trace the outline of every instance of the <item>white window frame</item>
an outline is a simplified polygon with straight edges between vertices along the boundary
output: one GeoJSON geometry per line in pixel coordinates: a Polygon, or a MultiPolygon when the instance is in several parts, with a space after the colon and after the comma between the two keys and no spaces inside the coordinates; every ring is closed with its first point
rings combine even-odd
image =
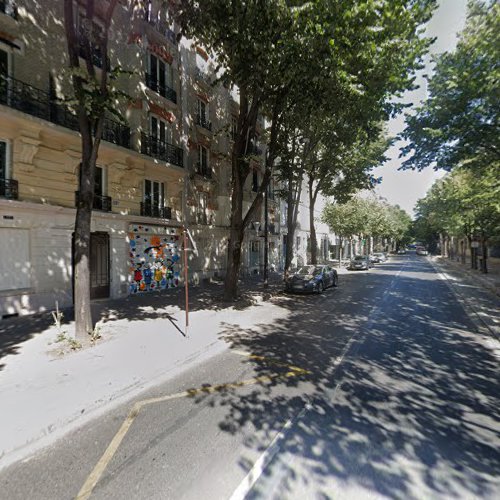
{"type": "Polygon", "coordinates": [[[165,144],[173,144],[172,137],[172,130],[170,122],[154,114],[150,114],[149,118],[150,134],[151,137],[155,137],[159,142],[163,142],[165,144]],[[162,121],[165,125],[165,140],[163,141],[160,140],[160,136],[161,128],[160,124],[162,121]],[[156,131],[156,136],[153,132],[153,119],[157,120],[156,131]]]}
{"type": "Polygon", "coordinates": [[[200,173],[205,173],[203,172],[209,171],[210,167],[209,156],[209,149],[204,146],[200,144],[198,146],[198,169],[200,173]],[[204,166],[202,161],[203,157],[203,151],[205,151],[206,164],[204,166]]]}
{"type": "Polygon", "coordinates": [[[164,72],[165,80],[165,86],[173,90],[173,68],[171,64],[151,52],[147,51],[147,62],[148,72],[151,76],[152,72],[151,57],[154,57],[156,60],[156,81],[157,87],[159,90],[160,80],[160,63],[163,63],[165,66],[165,74],[164,72]]]}
{"type": "Polygon", "coordinates": [[[143,179],[143,202],[145,203],[148,201],[150,202],[152,207],[159,208],[164,208],[166,200],[166,185],[164,181],[160,181],[155,179],[143,179]],[[158,191],[159,195],[158,199],[158,203],[154,203],[154,198],[152,195],[154,192],[154,184],[158,185],[158,191]],[[150,193],[150,197],[147,201],[146,194],[146,184],[148,181],[151,185],[152,192],[150,193]]]}
{"type": "Polygon", "coordinates": [[[208,123],[209,121],[209,104],[203,100],[199,98],[197,100],[197,115],[202,123],[208,123]]]}

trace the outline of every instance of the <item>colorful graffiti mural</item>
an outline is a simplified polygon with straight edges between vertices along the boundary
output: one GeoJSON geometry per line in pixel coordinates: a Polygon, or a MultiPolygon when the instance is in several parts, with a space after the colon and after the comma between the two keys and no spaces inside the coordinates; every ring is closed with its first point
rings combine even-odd
{"type": "Polygon", "coordinates": [[[151,292],[177,287],[179,283],[181,242],[180,229],[167,227],[138,225],[130,225],[129,232],[129,258],[130,290],[131,294],[151,292]]]}

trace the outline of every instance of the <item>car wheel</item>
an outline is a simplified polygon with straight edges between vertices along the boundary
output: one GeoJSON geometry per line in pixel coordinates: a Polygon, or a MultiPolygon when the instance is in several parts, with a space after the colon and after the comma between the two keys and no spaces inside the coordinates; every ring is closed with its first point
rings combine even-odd
{"type": "Polygon", "coordinates": [[[320,281],[319,285],[318,283],[318,294],[324,293],[323,292],[325,289],[323,281],[320,281]]]}
{"type": "Polygon", "coordinates": [[[331,286],[336,287],[338,286],[338,275],[335,275],[333,279],[333,285],[331,286]]]}

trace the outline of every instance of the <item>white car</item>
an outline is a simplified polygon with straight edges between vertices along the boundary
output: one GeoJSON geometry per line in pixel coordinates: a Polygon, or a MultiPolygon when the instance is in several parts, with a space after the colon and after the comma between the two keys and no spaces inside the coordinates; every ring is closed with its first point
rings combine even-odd
{"type": "Polygon", "coordinates": [[[417,247],[416,251],[416,255],[427,256],[428,254],[428,250],[423,247],[417,247]]]}

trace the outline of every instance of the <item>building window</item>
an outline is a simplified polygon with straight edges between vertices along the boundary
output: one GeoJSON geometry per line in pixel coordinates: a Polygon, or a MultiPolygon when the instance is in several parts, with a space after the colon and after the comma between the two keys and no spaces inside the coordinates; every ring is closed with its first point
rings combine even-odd
{"type": "Polygon", "coordinates": [[[173,88],[173,73],[172,66],[161,59],[152,54],[149,54],[148,65],[148,74],[146,79],[148,87],[162,96],[176,102],[176,94],[173,88]]]}
{"type": "MultiPolygon", "coordinates": [[[[95,166],[94,192],[94,196],[101,197],[106,196],[107,192],[106,172],[103,167],[95,166]]],[[[81,186],[81,173],[82,171],[80,163],[79,174],[79,186],[81,186]]]]}
{"type": "Polygon", "coordinates": [[[236,140],[237,133],[238,129],[238,123],[237,118],[233,116],[231,119],[231,138],[233,141],[236,140]]]}
{"type": "Polygon", "coordinates": [[[151,136],[158,142],[163,143],[161,144],[171,143],[172,141],[171,131],[170,124],[164,120],[156,116],[151,115],[150,120],[150,126],[151,136]]]}
{"type": "Polygon", "coordinates": [[[0,179],[7,179],[9,175],[8,168],[9,167],[8,162],[8,144],[6,141],[0,140],[0,179]]]}
{"type": "Polygon", "coordinates": [[[298,236],[296,238],[296,244],[297,250],[300,250],[301,246],[301,238],[302,237],[298,236]]]}
{"type": "Polygon", "coordinates": [[[201,99],[197,99],[197,106],[196,123],[201,126],[211,131],[211,124],[209,120],[209,105],[201,99]]]}
{"type": "Polygon", "coordinates": [[[207,212],[208,204],[208,194],[205,192],[200,192],[198,197],[197,224],[208,224],[208,216],[207,212]]]}
{"type": "Polygon", "coordinates": [[[250,251],[253,253],[258,253],[259,251],[259,241],[251,241],[251,246],[250,251]]]}
{"type": "Polygon", "coordinates": [[[149,205],[155,207],[164,207],[165,191],[165,187],[163,182],[161,182],[145,179],[144,184],[144,202],[149,205]]]}
{"type": "Polygon", "coordinates": [[[154,19],[152,8],[152,0],[147,0],[145,1],[144,10],[144,18],[146,22],[150,22],[153,23],[157,20],[154,19]]]}
{"type": "Polygon", "coordinates": [[[10,74],[10,53],[0,48],[0,76],[9,76],[10,74]]]}
{"type": "Polygon", "coordinates": [[[253,170],[252,175],[252,190],[253,192],[257,192],[259,188],[259,177],[258,172],[257,170],[253,170]]]}
{"type": "Polygon", "coordinates": [[[198,173],[207,177],[211,177],[211,170],[209,164],[209,160],[208,151],[206,147],[199,145],[198,148],[198,156],[197,171],[198,173]]]}
{"type": "Polygon", "coordinates": [[[85,47],[87,40],[90,45],[91,54],[90,55],[92,64],[98,68],[102,68],[104,61],[104,56],[101,45],[104,33],[104,27],[94,19],[89,22],[86,18],[84,12],[79,9],[75,9],[75,25],[79,40],[79,56],[84,59],[86,59],[85,47]]]}

